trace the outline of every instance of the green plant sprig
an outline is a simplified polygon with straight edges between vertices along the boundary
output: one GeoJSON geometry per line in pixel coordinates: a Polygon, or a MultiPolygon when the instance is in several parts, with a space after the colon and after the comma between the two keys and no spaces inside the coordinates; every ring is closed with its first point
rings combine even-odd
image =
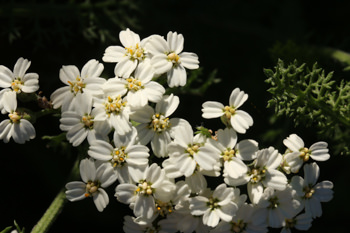
{"type": "Polygon", "coordinates": [[[299,65],[296,60],[287,66],[279,59],[274,71],[270,69],[265,69],[264,72],[267,77],[266,82],[272,86],[267,90],[272,94],[272,98],[268,102],[267,108],[274,107],[277,116],[284,116],[293,119],[295,126],[300,125],[317,128],[318,134],[335,142],[335,152],[342,153],[350,154],[348,142],[350,141],[350,82],[342,80],[339,86],[336,86],[336,82],[332,80],[333,72],[326,73],[321,67],[319,69],[316,62],[310,70],[305,64],[299,65]]]}

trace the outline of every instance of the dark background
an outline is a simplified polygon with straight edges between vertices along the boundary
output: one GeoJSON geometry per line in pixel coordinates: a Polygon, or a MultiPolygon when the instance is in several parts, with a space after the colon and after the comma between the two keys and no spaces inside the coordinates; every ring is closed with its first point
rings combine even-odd
{"type": "MultiPolygon", "coordinates": [[[[62,65],[75,65],[80,68],[91,58],[102,61],[103,52],[109,45],[120,45],[118,36],[120,31],[128,27],[143,38],[153,34],[165,35],[170,31],[176,31],[183,34],[185,39],[184,51],[197,53],[203,73],[199,77],[204,81],[215,69],[217,78],[221,79],[220,83],[215,84],[201,95],[180,94],[180,105],[174,116],[185,118],[195,126],[202,125],[215,130],[223,126],[215,120],[205,120],[201,118],[201,105],[204,101],[211,100],[227,103],[231,91],[237,87],[249,94],[249,99],[241,108],[250,113],[254,120],[254,124],[245,135],[240,135],[239,139],[250,138],[257,140],[262,148],[270,145],[283,150],[282,140],[292,133],[298,133],[304,140],[306,145],[310,145],[320,138],[312,127],[307,129],[302,125],[294,128],[292,119],[281,118],[273,121],[273,109],[265,108],[270,97],[263,68],[274,68],[278,57],[287,62],[297,59],[301,63],[305,62],[310,66],[317,61],[326,72],[335,71],[334,79],[349,79],[349,74],[343,70],[344,64],[314,52],[317,48],[329,47],[350,52],[350,35],[348,15],[350,10],[350,2],[337,0],[327,2],[295,0],[278,0],[256,1],[252,0],[194,1],[177,0],[165,1],[158,0],[106,1],[10,1],[1,1],[0,10],[0,63],[12,69],[17,59],[23,57],[33,61],[29,71],[39,73],[40,89],[43,95],[48,97],[57,88],[62,86],[58,74],[62,65]],[[300,50],[286,49],[275,49],[288,43],[295,45],[300,50]]],[[[48,141],[40,140],[43,135],[54,135],[60,133],[57,118],[43,117],[34,124],[37,134],[35,139],[22,145],[0,142],[0,177],[2,190],[0,196],[0,230],[12,224],[14,220],[29,231],[39,219],[62,186],[67,182],[67,177],[77,153],[76,149],[53,148],[47,146],[48,141]]],[[[62,213],[52,227],[49,232],[121,232],[124,214],[131,212],[126,205],[118,203],[114,197],[114,187],[110,187],[110,205],[100,214],[90,199],[74,203],[67,203],[62,213]]],[[[328,203],[323,203],[323,216],[315,220],[309,232],[345,232],[350,208],[346,193],[347,185],[349,157],[332,153],[332,145],[330,145],[331,160],[319,164],[322,172],[319,181],[330,180],[334,183],[334,199],[328,203]]],[[[114,64],[105,64],[104,77],[112,77],[114,64]]]]}

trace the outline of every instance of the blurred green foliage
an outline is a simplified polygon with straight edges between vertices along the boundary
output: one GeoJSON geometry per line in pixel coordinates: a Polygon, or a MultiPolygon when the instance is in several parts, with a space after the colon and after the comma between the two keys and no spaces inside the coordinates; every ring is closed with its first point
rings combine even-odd
{"type": "Polygon", "coordinates": [[[90,42],[99,41],[103,43],[107,41],[112,42],[117,42],[116,34],[119,29],[128,26],[137,29],[139,28],[135,12],[140,10],[135,0],[102,0],[98,1],[90,0],[52,0],[48,1],[32,0],[9,0],[1,4],[0,13],[0,19],[2,22],[0,28],[2,38],[7,38],[8,42],[12,43],[16,41],[32,41],[32,45],[34,49],[44,48],[49,45],[52,41],[58,42],[58,46],[71,46],[75,44],[77,37],[90,42]]]}
{"type": "Polygon", "coordinates": [[[322,68],[318,68],[317,63],[312,66],[312,68],[308,68],[305,63],[300,66],[296,60],[286,66],[282,60],[279,60],[274,70],[268,69],[264,69],[265,75],[269,78],[265,81],[272,86],[267,90],[272,94],[272,98],[268,102],[268,107],[274,107],[276,116],[282,116],[284,115],[293,120],[295,125],[304,125],[315,130],[322,139],[332,143],[333,153],[336,154],[342,153],[349,154],[350,128],[350,82],[343,80],[337,85],[333,78],[333,72],[326,74],[322,68]]]}

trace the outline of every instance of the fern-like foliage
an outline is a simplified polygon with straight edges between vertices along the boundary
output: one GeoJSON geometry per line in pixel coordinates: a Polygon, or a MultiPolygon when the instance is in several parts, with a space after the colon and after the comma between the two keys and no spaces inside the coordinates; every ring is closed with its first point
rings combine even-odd
{"type": "Polygon", "coordinates": [[[298,65],[296,60],[292,63],[286,66],[283,61],[279,59],[274,70],[269,69],[265,69],[264,72],[267,77],[266,82],[272,86],[267,90],[272,94],[272,98],[268,102],[268,107],[274,107],[277,116],[285,116],[293,120],[296,126],[300,124],[309,127],[315,127],[319,135],[331,142],[335,153],[350,154],[349,146],[350,142],[350,82],[342,80],[338,86],[333,79],[333,71],[327,74],[322,68],[318,68],[317,63],[313,65],[312,69],[308,68],[306,64],[298,65]]]}

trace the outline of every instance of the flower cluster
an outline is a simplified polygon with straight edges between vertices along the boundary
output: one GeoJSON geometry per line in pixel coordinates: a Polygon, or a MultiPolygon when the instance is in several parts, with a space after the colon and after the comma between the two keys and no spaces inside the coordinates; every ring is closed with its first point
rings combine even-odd
{"type": "MultiPolygon", "coordinates": [[[[259,148],[258,142],[252,139],[239,140],[239,134],[245,134],[253,124],[253,119],[248,113],[240,109],[248,98],[248,94],[238,88],[233,89],[227,105],[214,101],[203,102],[202,117],[206,119],[220,118],[224,126],[213,134],[195,133],[187,120],[170,116],[176,111],[181,99],[173,94],[166,95],[166,87],[157,82],[163,75],[166,79],[168,87],[186,86],[187,76],[186,69],[197,69],[199,62],[196,54],[183,51],[184,37],[176,32],[169,32],[166,39],[159,35],[153,35],[141,40],[138,34],[127,29],[119,33],[121,46],[111,46],[106,49],[102,61],[116,63],[114,71],[115,76],[106,80],[101,77],[104,68],[103,64],[93,59],[88,61],[80,71],[75,65],[63,66],[59,74],[60,80],[66,85],[51,93],[52,108],[61,109],[60,129],[66,132],[67,140],[74,146],[80,146],[84,141],[88,143],[87,157],[80,161],[80,181],[73,181],[66,184],[66,198],[72,202],[92,197],[98,211],[103,211],[107,206],[110,198],[105,189],[115,184],[115,199],[129,206],[134,216],[125,216],[123,229],[126,233],[133,232],[257,232],[267,232],[269,228],[282,228],[282,232],[290,232],[290,229],[306,230],[310,228],[313,219],[322,215],[321,202],[331,201],[333,184],[329,181],[318,182],[319,167],[315,161],[326,161],[330,158],[326,142],[317,142],[307,148],[299,136],[292,134],[283,141],[287,149],[282,155],[275,147],[259,148]],[[223,182],[212,188],[207,181],[207,177],[216,177],[223,182]],[[303,178],[297,174],[302,168],[304,173],[303,178]],[[240,190],[247,190],[246,194],[240,190]]],[[[11,135],[18,143],[33,136],[29,126],[25,127],[27,136],[21,136],[15,125],[20,122],[27,124],[15,111],[14,97],[18,92],[37,91],[37,75],[24,73],[29,66],[27,60],[18,60],[14,73],[0,66],[0,85],[7,89],[1,90],[1,112],[9,112],[12,133],[0,123],[0,138],[7,142],[11,135]]]]}
{"type": "Polygon", "coordinates": [[[39,77],[37,73],[26,73],[32,63],[25,58],[19,58],[14,67],[13,71],[2,65],[0,65],[0,110],[2,114],[8,114],[8,119],[3,120],[0,124],[0,139],[6,143],[10,141],[11,136],[15,142],[22,144],[31,139],[35,138],[36,134],[34,127],[28,119],[30,119],[30,115],[18,107],[17,97],[23,93],[27,94],[36,92],[39,88],[38,81],[39,77]]]}

